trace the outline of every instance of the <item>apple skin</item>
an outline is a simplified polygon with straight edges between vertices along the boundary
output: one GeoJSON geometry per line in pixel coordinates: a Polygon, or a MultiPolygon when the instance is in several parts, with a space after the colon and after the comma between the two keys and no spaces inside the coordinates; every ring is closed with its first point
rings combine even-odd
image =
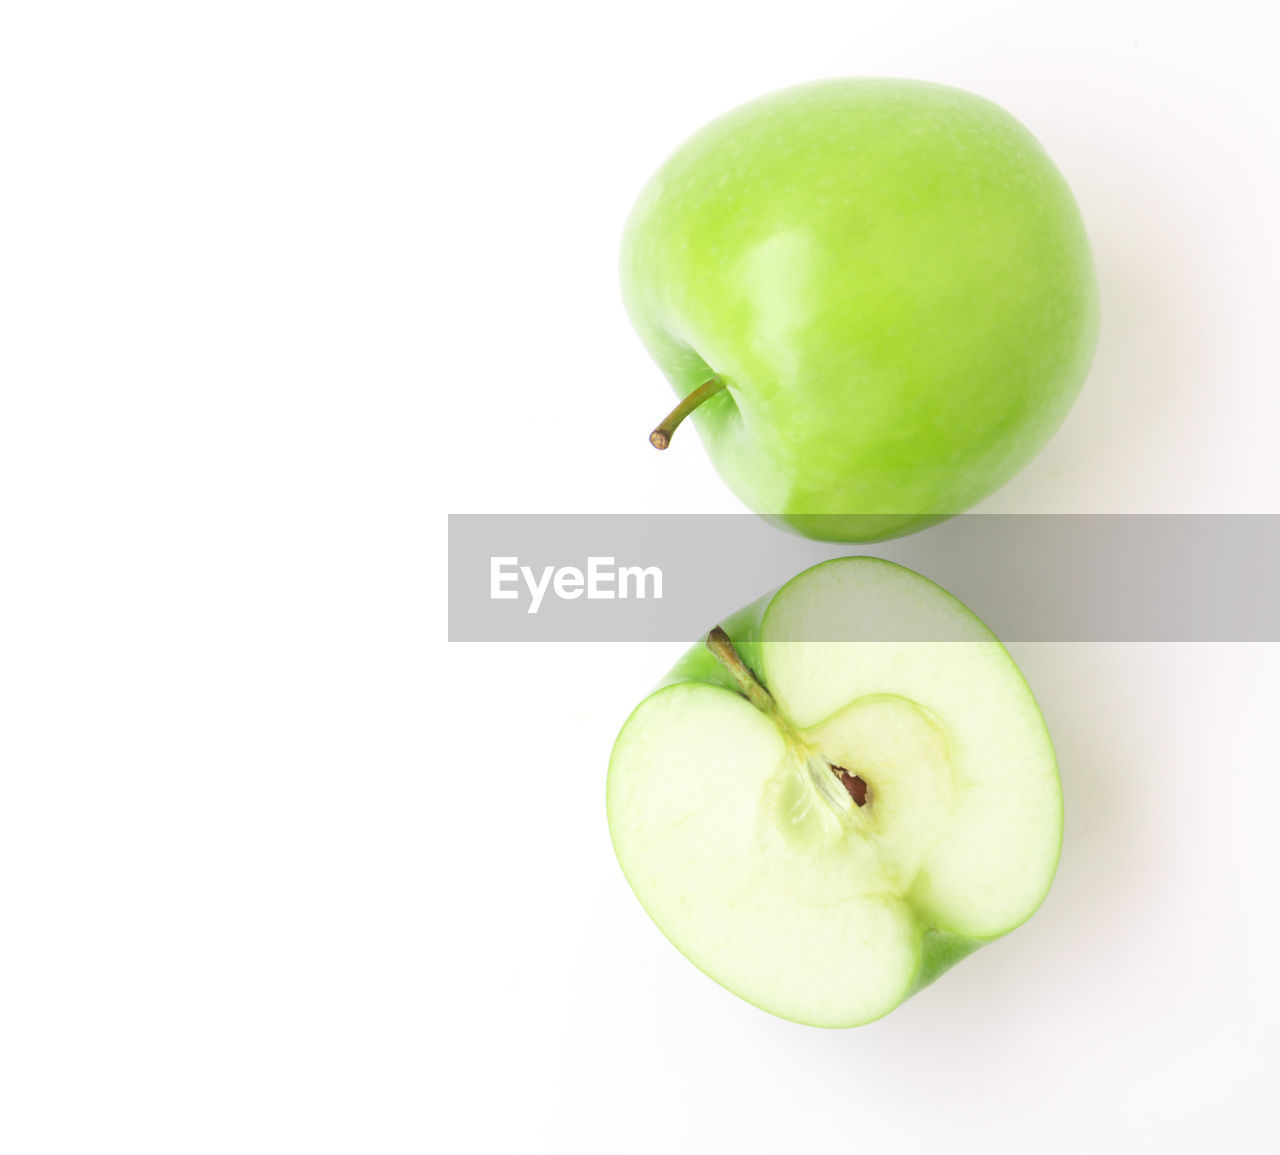
{"type": "Polygon", "coordinates": [[[715,375],[727,386],[695,411],[693,420],[716,468],[747,506],[776,523],[823,540],[876,540],[908,533],[963,511],[1007,481],[1037,453],[1065,417],[1087,374],[1098,335],[1098,294],[1090,247],[1080,214],[1065,180],[1030,132],[1001,108],[967,91],[916,81],[866,78],[822,81],[770,94],[718,118],[679,147],[643,189],[625,229],[619,266],[625,306],[644,344],[681,398],[715,375]]]}

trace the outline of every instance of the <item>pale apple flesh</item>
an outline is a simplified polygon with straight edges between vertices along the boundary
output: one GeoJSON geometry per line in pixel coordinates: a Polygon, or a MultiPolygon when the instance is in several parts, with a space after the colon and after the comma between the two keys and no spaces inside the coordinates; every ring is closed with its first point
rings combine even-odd
{"type": "Polygon", "coordinates": [[[705,647],[696,647],[627,721],[612,752],[608,786],[610,829],[622,869],[643,906],[671,941],[704,972],[751,1003],[784,1018],[824,1027],[854,1026],[879,1018],[971,951],[1019,925],[1037,909],[1052,881],[1062,840],[1061,790],[1052,745],[1034,698],[1008,653],[982,623],[949,594],[912,571],[874,558],[823,562],[725,623],[725,630],[775,705],[774,714],[751,702],[705,647]],[[867,783],[865,805],[858,805],[836,768],[867,783]],[[907,639],[883,639],[885,620],[907,639]]]}

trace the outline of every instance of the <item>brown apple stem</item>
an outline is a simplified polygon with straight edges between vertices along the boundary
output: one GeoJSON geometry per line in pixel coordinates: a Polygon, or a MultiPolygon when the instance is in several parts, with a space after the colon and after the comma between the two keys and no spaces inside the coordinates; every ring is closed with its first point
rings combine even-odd
{"type": "Polygon", "coordinates": [[[706,643],[707,647],[730,674],[746,698],[756,707],[766,713],[777,715],[777,706],[772,697],[741,658],[731,640],[723,629],[718,626],[710,631],[706,643]]]}
{"type": "Polygon", "coordinates": [[[667,448],[676,429],[697,407],[726,387],[724,383],[719,377],[714,377],[704,383],[684,398],[649,435],[650,444],[661,451],[667,448]]]}

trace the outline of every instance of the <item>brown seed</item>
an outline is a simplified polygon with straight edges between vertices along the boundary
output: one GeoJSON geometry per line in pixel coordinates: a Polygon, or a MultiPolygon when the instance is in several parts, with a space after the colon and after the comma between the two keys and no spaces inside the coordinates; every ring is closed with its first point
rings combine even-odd
{"type": "Polygon", "coordinates": [[[833,766],[835,772],[857,806],[862,807],[866,805],[868,794],[868,785],[860,776],[850,773],[841,767],[833,766]]]}

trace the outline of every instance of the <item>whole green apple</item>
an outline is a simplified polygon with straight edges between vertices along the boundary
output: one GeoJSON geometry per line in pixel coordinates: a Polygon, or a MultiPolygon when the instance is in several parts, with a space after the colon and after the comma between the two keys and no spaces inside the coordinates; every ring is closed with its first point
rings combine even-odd
{"type": "Polygon", "coordinates": [[[730,618],[692,649],[624,724],[611,755],[607,788],[610,831],[621,868],[644,908],[671,941],[711,978],[766,1011],[813,1026],[852,1027],[882,1016],[980,946],[1018,926],[1036,910],[1054,877],[1062,838],[1062,796],[1054,751],[1036,700],[1007,651],[977,618],[948,592],[908,569],[873,557],[824,561],[730,618]]]}
{"type": "Polygon", "coordinates": [[[625,306],[645,345],[683,401],[650,439],[664,449],[676,425],[690,412],[717,469],[751,509],[810,536],[836,540],[870,540],[906,533],[962,511],[1003,484],[1034,456],[1065,417],[1086,375],[1096,342],[1099,300],[1086,230],[1066,182],[1031,133],[1001,108],[969,92],[929,83],[889,79],[845,79],[808,84],[766,96],[720,117],[680,146],[644,188],[627,224],[620,256],[625,306]]]}

